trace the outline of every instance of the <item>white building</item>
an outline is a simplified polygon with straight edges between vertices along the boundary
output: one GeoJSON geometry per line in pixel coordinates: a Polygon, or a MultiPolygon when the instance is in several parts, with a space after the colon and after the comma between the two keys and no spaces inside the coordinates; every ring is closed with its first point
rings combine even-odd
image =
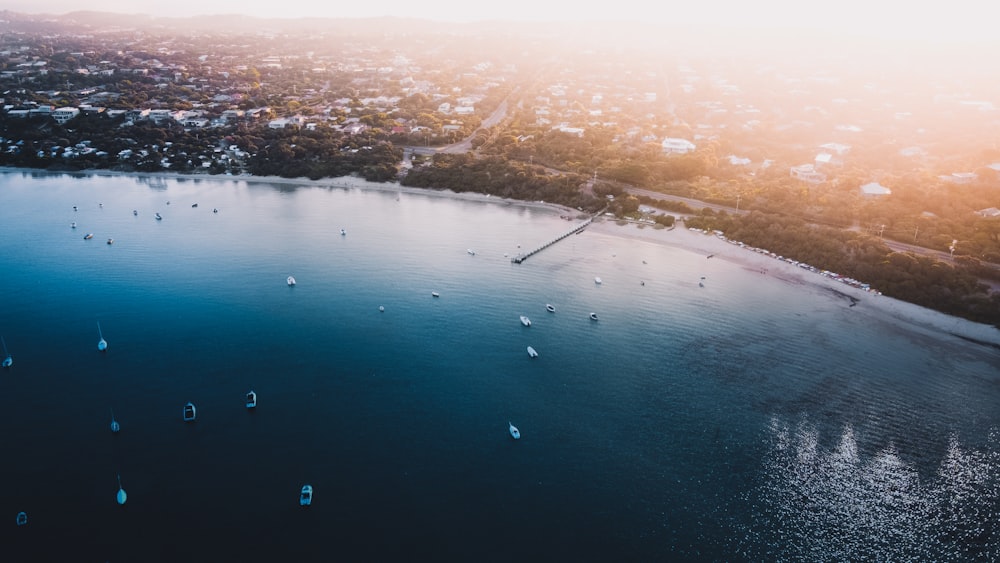
{"type": "Polygon", "coordinates": [[[877,182],[871,182],[861,186],[860,189],[862,195],[866,197],[879,197],[891,195],[891,190],[877,182]]]}
{"type": "Polygon", "coordinates": [[[820,172],[816,171],[813,164],[805,164],[801,165],[790,167],[790,176],[803,181],[811,183],[823,183],[826,179],[826,175],[820,172]]]}
{"type": "Polygon", "coordinates": [[[696,145],[688,140],[680,138],[671,138],[667,137],[661,142],[661,146],[664,153],[669,154],[684,154],[696,150],[696,145]]]}
{"type": "Polygon", "coordinates": [[[53,111],[51,115],[54,120],[59,124],[63,124],[79,115],[80,111],[77,107],[64,107],[63,108],[59,108],[53,111]]]}

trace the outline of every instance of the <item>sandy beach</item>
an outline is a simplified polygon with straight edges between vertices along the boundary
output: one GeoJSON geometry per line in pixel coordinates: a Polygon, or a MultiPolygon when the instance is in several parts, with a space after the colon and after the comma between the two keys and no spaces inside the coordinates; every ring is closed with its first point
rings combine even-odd
{"type": "Polygon", "coordinates": [[[889,319],[912,330],[928,334],[946,334],[982,344],[1000,348],[1000,330],[990,325],[973,322],[865,290],[777,259],[728,242],[714,235],[688,230],[680,221],[675,228],[667,229],[613,221],[597,220],[588,228],[606,234],[628,237],[675,246],[721,260],[725,260],[755,271],[764,271],[770,278],[793,284],[810,284],[843,294],[853,302],[852,308],[858,314],[875,316],[884,321],[889,319]]]}
{"type": "MultiPolygon", "coordinates": [[[[755,271],[764,271],[770,278],[793,284],[810,284],[843,294],[852,301],[852,307],[858,314],[875,315],[882,321],[890,319],[910,329],[927,334],[945,334],[981,344],[1000,348],[1000,330],[992,326],[973,322],[864,290],[726,241],[714,235],[688,230],[680,220],[675,227],[668,229],[598,218],[587,228],[604,234],[643,240],[660,244],[666,244],[734,263],[755,271]]],[[[401,186],[398,182],[380,183],[349,177],[315,180],[296,178],[187,174],[167,172],[147,173],[128,173],[105,170],[62,172],[18,168],[0,167],[0,172],[30,174],[77,175],[146,178],[167,178],[185,181],[242,182],[250,184],[309,186],[387,191],[507,205],[516,205],[548,210],[556,214],[578,216],[578,210],[550,203],[506,199],[473,192],[456,193],[449,190],[433,190],[401,186]]]]}

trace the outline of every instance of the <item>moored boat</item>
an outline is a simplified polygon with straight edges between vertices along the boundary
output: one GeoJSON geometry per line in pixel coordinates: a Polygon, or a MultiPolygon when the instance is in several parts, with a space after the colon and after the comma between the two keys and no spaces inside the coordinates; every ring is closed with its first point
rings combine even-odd
{"type": "Polygon", "coordinates": [[[527,346],[527,352],[529,356],[533,358],[538,357],[538,354],[536,350],[531,346],[527,346]]]}
{"type": "Polygon", "coordinates": [[[432,297],[437,298],[440,296],[438,292],[433,292],[431,293],[432,297]]]}
{"type": "Polygon", "coordinates": [[[155,215],[155,219],[160,220],[162,220],[162,216],[157,212],[155,215]]]}
{"type": "Polygon", "coordinates": [[[521,315],[520,317],[520,321],[523,325],[527,327],[531,326],[531,322],[529,318],[527,316],[521,315]]]}
{"type": "Polygon", "coordinates": [[[16,519],[16,526],[23,526],[27,524],[27,513],[22,511],[17,514],[16,519]]]}
{"type": "Polygon", "coordinates": [[[99,351],[106,351],[108,347],[108,343],[104,338],[101,329],[100,324],[98,321],[99,339],[98,345],[97,347],[99,351]]]}
{"type": "Polygon", "coordinates": [[[196,417],[196,409],[194,403],[189,402],[184,406],[183,415],[183,420],[186,422],[191,422],[195,421],[196,417]]]}
{"type": "Polygon", "coordinates": [[[4,358],[2,362],[2,368],[10,368],[12,365],[12,357],[7,350],[5,342],[1,336],[0,341],[3,345],[4,358]]]}
{"type": "Polygon", "coordinates": [[[257,404],[257,396],[255,391],[251,390],[246,393],[246,409],[252,409],[256,408],[257,404]]]}
{"type": "Polygon", "coordinates": [[[127,493],[122,487],[120,477],[120,473],[117,478],[118,478],[119,489],[116,496],[117,503],[120,505],[124,505],[127,500],[127,493]]]}
{"type": "Polygon", "coordinates": [[[87,233],[84,237],[83,236],[84,240],[89,240],[93,238],[93,233],[87,233]]]}
{"type": "Polygon", "coordinates": [[[301,488],[300,495],[300,506],[310,506],[312,501],[313,495],[313,488],[310,484],[306,484],[301,488]]]}
{"type": "Polygon", "coordinates": [[[591,312],[589,316],[591,320],[596,321],[598,320],[598,317],[596,313],[595,312],[591,312]]]}
{"type": "Polygon", "coordinates": [[[517,427],[515,427],[509,420],[508,422],[509,428],[509,432],[513,439],[517,440],[520,439],[520,433],[517,427]]]}
{"type": "Polygon", "coordinates": [[[294,277],[292,276],[288,276],[286,280],[286,281],[289,286],[293,286],[296,285],[296,281],[294,277]]]}
{"type": "Polygon", "coordinates": [[[551,313],[553,313],[555,312],[555,308],[554,306],[550,304],[546,304],[546,310],[551,313]]]}
{"type": "Polygon", "coordinates": [[[112,245],[114,241],[114,239],[112,238],[108,238],[107,243],[108,245],[112,245]]]}
{"type": "Polygon", "coordinates": [[[599,285],[602,284],[602,280],[600,277],[596,277],[594,278],[595,284],[599,285]]]}

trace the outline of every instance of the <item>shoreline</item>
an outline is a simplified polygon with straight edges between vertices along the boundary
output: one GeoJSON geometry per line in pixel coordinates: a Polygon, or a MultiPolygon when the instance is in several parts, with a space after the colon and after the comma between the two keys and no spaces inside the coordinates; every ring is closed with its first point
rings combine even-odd
{"type": "Polygon", "coordinates": [[[720,239],[714,235],[691,231],[681,224],[672,229],[657,229],[651,226],[642,227],[632,223],[619,225],[616,221],[594,220],[588,228],[607,235],[628,237],[653,243],[665,244],[732,263],[754,271],[765,271],[770,279],[796,285],[808,285],[840,295],[851,301],[849,307],[861,314],[876,316],[881,321],[894,323],[925,334],[948,335],[976,344],[1000,349],[1000,330],[988,324],[977,323],[856,287],[720,239]]]}
{"type": "Polygon", "coordinates": [[[76,171],[54,171],[42,169],[7,167],[0,167],[0,173],[15,173],[45,175],[91,176],[102,177],[174,179],[184,181],[243,182],[249,184],[262,184],[332,188],[350,188],[442,197],[459,200],[497,203],[543,209],[562,213],[581,214],[579,210],[557,204],[540,201],[532,201],[503,198],[475,192],[459,192],[402,186],[398,181],[381,183],[350,176],[317,180],[306,178],[286,178],[278,176],[260,176],[244,175],[236,176],[170,172],[125,172],[102,169],[91,169],[76,171]]]}
{"type": "MultiPolygon", "coordinates": [[[[613,221],[599,216],[586,228],[603,234],[668,245],[730,262],[756,271],[765,271],[770,278],[797,285],[807,285],[832,291],[849,299],[852,307],[865,314],[876,314],[880,320],[896,323],[919,332],[949,335],[971,343],[1000,349],[1000,329],[864,290],[725,241],[713,235],[690,231],[682,223],[670,229],[613,221]]],[[[555,214],[580,215],[579,210],[552,203],[501,198],[482,193],[407,187],[395,182],[379,183],[351,177],[321,179],[194,174],[171,172],[123,172],[99,169],[76,171],[52,171],[39,169],[0,167],[0,173],[14,173],[44,175],[72,175],[135,178],[155,178],[241,182],[249,184],[263,184],[387,191],[468,201],[520,206],[549,211],[555,214]]]]}

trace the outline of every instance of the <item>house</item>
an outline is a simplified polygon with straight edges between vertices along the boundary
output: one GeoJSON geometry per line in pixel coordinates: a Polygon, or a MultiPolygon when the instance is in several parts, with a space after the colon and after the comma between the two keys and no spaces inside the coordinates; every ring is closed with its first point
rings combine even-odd
{"type": "Polygon", "coordinates": [[[191,117],[183,120],[182,125],[186,128],[202,128],[208,126],[209,120],[205,118],[195,117],[191,117]]]}
{"type": "Polygon", "coordinates": [[[51,114],[53,120],[60,124],[64,124],[80,114],[80,110],[75,107],[64,107],[54,110],[51,114]]]}
{"type": "Polygon", "coordinates": [[[870,198],[891,195],[891,190],[887,187],[883,186],[877,182],[871,182],[860,186],[860,190],[863,197],[870,198]]]}
{"type": "Polygon", "coordinates": [[[664,153],[669,154],[684,154],[696,150],[696,145],[687,139],[677,138],[672,138],[668,137],[661,142],[661,146],[664,153]]]}
{"type": "Polygon", "coordinates": [[[830,143],[825,143],[818,148],[825,150],[824,151],[836,154],[838,156],[843,156],[849,152],[852,146],[839,143],[832,142],[830,143]]]}
{"type": "Polygon", "coordinates": [[[286,118],[279,118],[269,121],[268,127],[272,129],[283,129],[289,126],[294,127],[301,127],[304,125],[305,121],[304,117],[300,116],[293,116],[286,118]]]}
{"type": "Polygon", "coordinates": [[[956,172],[949,175],[944,175],[938,176],[941,180],[957,184],[966,184],[970,183],[978,177],[974,172],[956,172]]]}
{"type": "Polygon", "coordinates": [[[821,183],[826,181],[826,175],[816,170],[813,164],[803,164],[801,165],[790,167],[790,176],[803,181],[811,183],[821,183]]]}
{"type": "Polygon", "coordinates": [[[554,129],[567,134],[573,135],[577,137],[583,137],[585,130],[582,128],[575,127],[571,127],[564,125],[560,125],[554,128],[554,129]]]}

